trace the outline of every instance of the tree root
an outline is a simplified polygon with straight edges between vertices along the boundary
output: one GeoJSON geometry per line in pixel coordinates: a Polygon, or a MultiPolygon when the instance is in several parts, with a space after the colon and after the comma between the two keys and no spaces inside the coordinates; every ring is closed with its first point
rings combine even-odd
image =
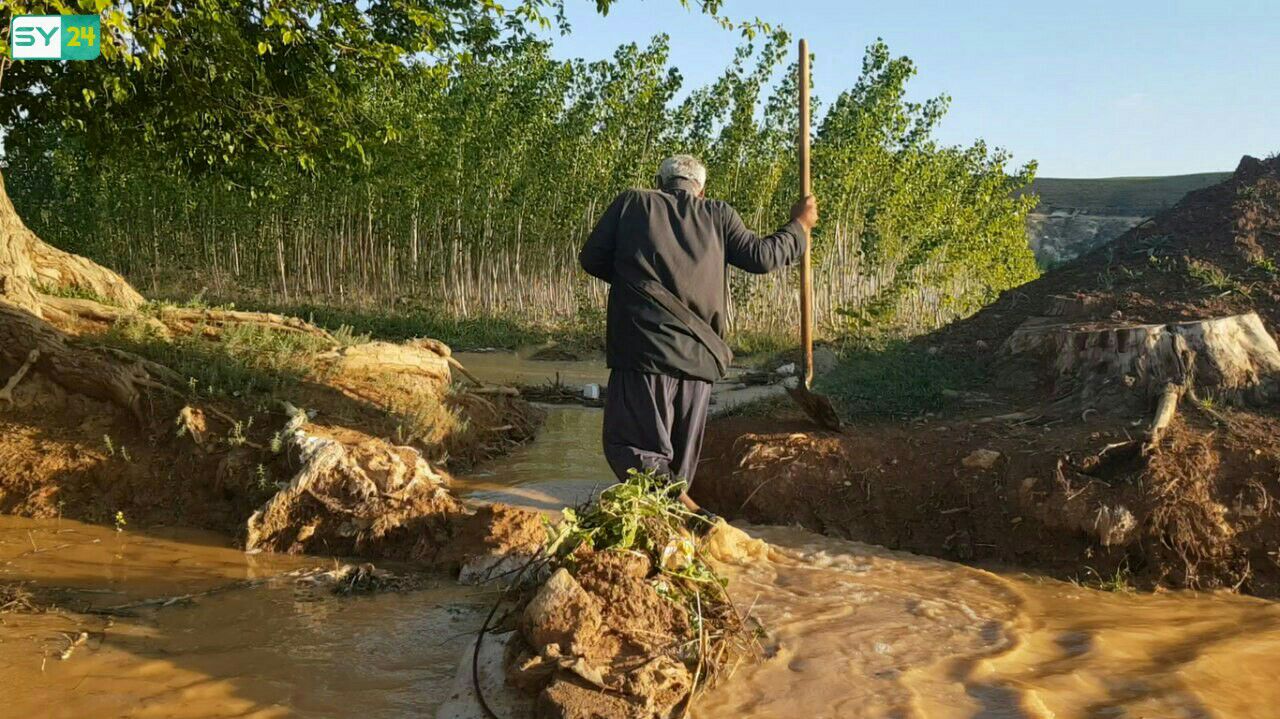
{"type": "Polygon", "coordinates": [[[126,363],[93,350],[72,343],[68,335],[17,305],[0,300],[0,358],[15,364],[23,363],[33,350],[39,352],[33,367],[69,391],[112,403],[129,411],[141,425],[146,423],[143,407],[143,389],[151,378],[141,363],[126,363]]]}
{"type": "Polygon", "coordinates": [[[0,400],[4,401],[10,404],[13,404],[13,391],[29,370],[32,365],[38,360],[40,354],[38,349],[32,349],[28,355],[26,360],[14,375],[12,375],[4,387],[0,389],[0,400]]]}
{"type": "Polygon", "coordinates": [[[376,545],[388,552],[418,552],[417,546],[433,531],[439,531],[464,509],[444,488],[447,480],[428,465],[419,451],[409,447],[397,447],[375,438],[356,444],[313,433],[303,427],[308,414],[295,408],[281,436],[286,450],[299,468],[293,478],[249,517],[246,523],[246,550],[305,551],[312,546],[339,553],[357,554],[376,545]]]}
{"type": "Polygon", "coordinates": [[[269,313],[206,309],[163,308],[158,311],[158,319],[167,327],[171,328],[175,325],[184,325],[187,332],[198,326],[252,325],[269,329],[316,337],[336,347],[340,343],[329,331],[298,318],[269,313]]]}
{"type": "Polygon", "coordinates": [[[1171,383],[1166,385],[1159,398],[1154,418],[1147,431],[1147,440],[1146,451],[1149,452],[1159,441],[1176,415],[1179,402],[1185,391],[1186,387],[1171,383]]]}
{"type": "Polygon", "coordinates": [[[159,335],[166,338],[175,333],[189,334],[200,328],[210,329],[236,325],[250,325],[279,331],[312,336],[334,347],[339,345],[338,340],[328,331],[301,319],[277,314],[214,309],[180,308],[162,307],[152,311],[118,307],[87,299],[41,295],[45,318],[56,322],[65,329],[72,329],[78,320],[109,325],[125,320],[143,321],[159,335]]]}

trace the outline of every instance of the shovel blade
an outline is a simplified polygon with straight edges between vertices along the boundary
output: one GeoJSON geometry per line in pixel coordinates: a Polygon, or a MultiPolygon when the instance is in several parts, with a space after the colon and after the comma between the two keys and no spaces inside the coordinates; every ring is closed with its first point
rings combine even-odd
{"type": "Polygon", "coordinates": [[[842,432],[842,423],[829,399],[822,395],[815,393],[802,382],[793,387],[788,387],[787,390],[794,402],[817,424],[828,431],[842,432]]]}

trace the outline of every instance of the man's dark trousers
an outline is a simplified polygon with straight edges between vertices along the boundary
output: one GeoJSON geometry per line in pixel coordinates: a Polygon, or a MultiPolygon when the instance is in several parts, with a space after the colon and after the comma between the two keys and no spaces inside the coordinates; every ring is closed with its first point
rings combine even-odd
{"type": "Polygon", "coordinates": [[[650,470],[692,484],[699,460],[712,386],[711,382],[678,378],[629,370],[614,369],[610,375],[604,411],[603,441],[605,457],[620,481],[625,479],[629,469],[650,470]]]}

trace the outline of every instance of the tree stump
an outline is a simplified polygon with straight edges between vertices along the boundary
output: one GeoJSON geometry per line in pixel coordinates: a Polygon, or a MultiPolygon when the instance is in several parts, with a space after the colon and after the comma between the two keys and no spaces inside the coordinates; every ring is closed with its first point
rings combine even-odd
{"type": "Polygon", "coordinates": [[[1086,405],[1093,405],[1116,390],[1148,399],[1167,396],[1170,386],[1198,392],[1231,403],[1262,404],[1280,395],[1280,350],[1255,313],[1246,314],[1166,324],[1107,323],[1045,324],[1043,319],[1028,320],[1006,340],[1001,352],[1009,359],[1030,359],[1037,363],[1056,400],[1074,397],[1086,405]]]}

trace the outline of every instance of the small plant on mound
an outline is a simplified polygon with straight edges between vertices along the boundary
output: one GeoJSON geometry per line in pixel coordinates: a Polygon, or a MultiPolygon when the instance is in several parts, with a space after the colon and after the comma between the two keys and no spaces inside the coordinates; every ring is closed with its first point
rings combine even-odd
{"type": "Polygon", "coordinates": [[[540,591],[525,615],[526,637],[537,657],[532,663],[558,662],[560,672],[542,684],[544,702],[569,703],[585,677],[595,690],[613,690],[643,716],[660,716],[695,695],[700,687],[732,670],[738,661],[759,653],[753,626],[735,609],[725,589],[727,583],[712,567],[689,528],[707,520],[690,512],[678,499],[684,483],[673,483],[652,472],[632,472],[625,481],[602,492],[595,502],[565,511],[561,520],[549,528],[544,556],[555,572],[548,584],[559,587],[555,592],[540,591]],[[545,593],[564,598],[559,609],[547,612],[545,593]],[[573,614],[568,638],[556,629],[567,613],[573,614]],[[562,637],[557,646],[547,646],[546,637],[562,637]],[[567,662],[565,650],[577,656],[567,662]],[[574,675],[566,680],[566,666],[574,675]]]}
{"type": "Polygon", "coordinates": [[[180,375],[192,379],[191,386],[195,393],[211,396],[236,397],[272,396],[278,392],[292,388],[317,370],[315,357],[331,346],[313,337],[297,333],[281,332],[249,325],[236,325],[217,333],[217,340],[209,339],[211,328],[198,324],[189,334],[165,337],[142,317],[127,317],[117,322],[104,334],[94,339],[109,347],[118,348],[171,368],[180,375]]]}
{"type": "Polygon", "coordinates": [[[561,520],[551,531],[552,553],[562,561],[572,561],[575,553],[584,547],[597,551],[617,550],[637,553],[647,557],[670,586],[663,591],[666,596],[692,598],[697,595],[724,598],[725,579],[719,578],[698,553],[689,529],[707,520],[691,512],[677,499],[685,487],[683,482],[672,482],[649,471],[630,470],[627,480],[603,491],[597,501],[574,509],[564,509],[561,520]]]}
{"type": "Polygon", "coordinates": [[[1251,288],[1243,285],[1223,269],[1209,262],[1193,259],[1187,259],[1187,273],[1197,284],[1201,289],[1219,295],[1226,295],[1236,292],[1246,297],[1250,296],[1251,288]]]}

